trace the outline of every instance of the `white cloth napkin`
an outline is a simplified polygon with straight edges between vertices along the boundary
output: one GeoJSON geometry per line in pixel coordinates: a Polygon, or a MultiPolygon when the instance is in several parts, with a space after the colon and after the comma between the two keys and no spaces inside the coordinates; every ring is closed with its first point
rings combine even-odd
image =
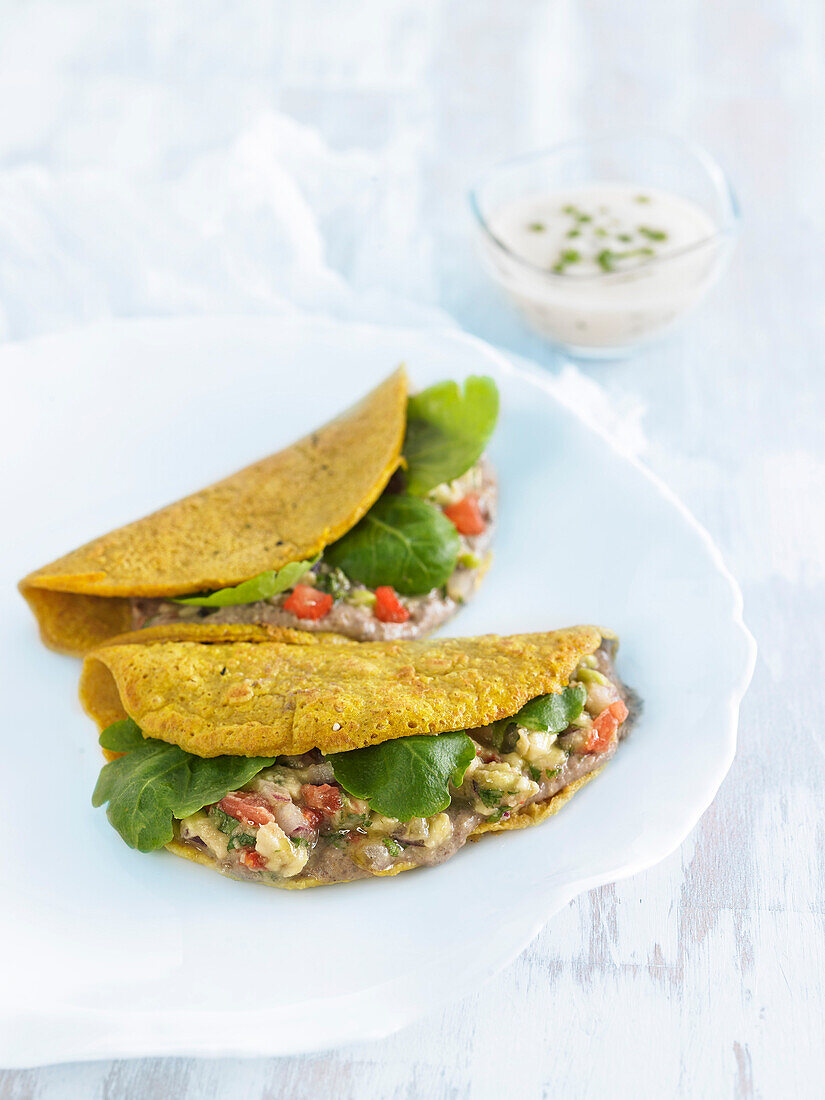
{"type": "MultiPolygon", "coordinates": [[[[0,42],[0,98],[12,108],[0,113],[0,339],[20,339],[113,317],[302,312],[384,324],[446,327],[455,323],[436,303],[438,281],[433,228],[422,215],[422,136],[414,120],[385,133],[368,115],[351,118],[347,129],[370,148],[332,148],[315,130],[272,108],[276,86],[292,56],[268,4],[250,4],[243,19],[235,8],[210,7],[208,15],[188,0],[150,7],[131,0],[112,6],[45,0],[8,10],[0,42]]],[[[415,6],[406,5],[407,17],[384,21],[395,63],[389,71],[374,54],[367,71],[344,39],[351,21],[332,16],[321,42],[300,42],[301,72],[286,73],[292,88],[309,79],[306,95],[339,79],[351,97],[360,85],[413,79],[415,6]]],[[[547,380],[578,412],[632,453],[642,446],[639,408],[616,408],[597,384],[569,366],[547,380]]]]}

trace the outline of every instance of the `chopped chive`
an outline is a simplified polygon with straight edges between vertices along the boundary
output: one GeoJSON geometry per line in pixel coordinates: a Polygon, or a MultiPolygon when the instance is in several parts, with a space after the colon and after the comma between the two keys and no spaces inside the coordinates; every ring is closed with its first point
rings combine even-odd
{"type": "Polygon", "coordinates": [[[527,229],[532,232],[543,232],[547,229],[544,223],[536,221],[529,224],[527,229]]]}
{"type": "Polygon", "coordinates": [[[645,226],[639,226],[638,231],[641,235],[652,241],[663,241],[668,238],[668,234],[665,230],[655,229],[645,226]]]}
{"type": "Polygon", "coordinates": [[[581,236],[581,231],[578,229],[571,229],[566,235],[567,238],[572,239],[577,238],[581,236]]]}
{"type": "Polygon", "coordinates": [[[580,262],[582,257],[578,251],[571,249],[561,252],[556,262],[553,266],[552,270],[557,273],[563,273],[567,265],[580,262]]]}
{"type": "Polygon", "coordinates": [[[635,202],[642,204],[647,204],[651,202],[650,196],[642,194],[635,195],[635,202]]]}

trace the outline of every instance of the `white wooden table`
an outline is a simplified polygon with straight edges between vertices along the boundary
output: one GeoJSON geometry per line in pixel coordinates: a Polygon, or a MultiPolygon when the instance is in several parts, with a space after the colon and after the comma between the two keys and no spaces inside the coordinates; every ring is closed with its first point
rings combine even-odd
{"type": "MultiPolygon", "coordinates": [[[[394,175],[386,240],[372,241],[372,273],[383,265],[385,284],[396,293],[444,308],[472,333],[552,366],[548,350],[501,307],[471,259],[463,207],[465,187],[477,171],[501,157],[552,142],[578,130],[644,121],[685,132],[716,150],[736,182],[745,215],[743,240],[728,275],[700,316],[668,345],[620,365],[585,369],[608,390],[615,408],[644,408],[645,458],[675,489],[714,535],[744,590],[746,618],[761,646],[756,676],[742,711],[739,755],[717,799],[680,852],[647,873],[581,897],[551,921],[522,957],[473,995],[390,1039],[312,1057],[253,1061],[147,1060],[0,1073],[0,1098],[135,1097],[143,1098],[320,1097],[813,1097],[825,1095],[825,896],[825,771],[822,728],[825,651],[825,174],[825,10],[817,0],[634,0],[473,0],[363,0],[353,5],[306,1],[225,8],[170,3],[158,9],[121,8],[146,47],[120,60],[135,80],[135,112],[152,111],[138,95],[141,80],[159,74],[195,103],[203,74],[217,73],[204,107],[225,91],[242,113],[270,103],[316,128],[335,146],[377,149],[394,175]],[[186,66],[189,51],[203,59],[203,71],[186,66]],[[248,61],[251,77],[224,79],[248,61]]],[[[2,164],[47,158],[47,143],[5,145],[2,164]]],[[[343,245],[333,260],[357,284],[365,276],[343,245]]],[[[74,135],[94,96],[73,102],[74,135]]],[[[23,72],[6,65],[7,95],[23,72]]],[[[89,28],[98,16],[77,4],[89,28]]]]}

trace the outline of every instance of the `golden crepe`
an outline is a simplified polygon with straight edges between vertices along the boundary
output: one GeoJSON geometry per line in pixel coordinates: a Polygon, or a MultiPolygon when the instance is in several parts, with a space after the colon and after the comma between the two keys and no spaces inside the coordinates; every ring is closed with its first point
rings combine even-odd
{"type": "Polygon", "coordinates": [[[387,874],[444,861],[470,838],[538,823],[557,811],[612,755],[627,729],[631,695],[612,669],[616,638],[590,626],[545,633],[409,642],[357,643],[334,636],[259,628],[213,626],[207,638],[202,629],[129,633],[87,656],[80,681],[82,703],[103,730],[100,741],[109,756],[94,796],[95,805],[109,804],[109,818],[130,846],[148,851],[163,846],[231,876],[295,888],[387,874]]]}
{"type": "Polygon", "coordinates": [[[94,540],[23,578],[19,588],[37,617],[44,643],[60,651],[81,655],[115,635],[144,626],[185,622],[258,623],[343,633],[355,638],[418,637],[452,615],[483,575],[495,511],[495,482],[480,456],[495,422],[498,396],[490,379],[469,379],[463,395],[455,383],[442,383],[408,401],[414,419],[408,422],[407,376],[401,367],[349,411],[285,449],[167,507],[94,540]],[[469,491],[432,484],[433,462],[426,449],[426,432],[452,444],[452,454],[442,471],[462,482],[469,491]],[[392,529],[421,543],[417,570],[395,560],[386,533],[392,529]],[[384,493],[394,472],[411,464],[402,454],[406,434],[413,467],[389,493],[384,493]],[[364,548],[365,538],[383,532],[384,544],[364,548]],[[399,493],[406,475],[418,494],[399,493]],[[454,418],[455,438],[450,440],[450,415],[454,418]]]}

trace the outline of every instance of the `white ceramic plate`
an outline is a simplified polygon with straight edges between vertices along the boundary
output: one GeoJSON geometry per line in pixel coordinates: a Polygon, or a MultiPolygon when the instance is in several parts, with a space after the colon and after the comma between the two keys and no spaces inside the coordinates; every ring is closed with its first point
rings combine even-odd
{"type": "Polygon", "coordinates": [[[649,866],[674,850],[713,798],[734,755],[738,706],[753,667],[754,645],[742,623],[740,594],[707,535],[661,484],[617,453],[553,399],[541,376],[518,372],[488,347],[461,335],[391,330],[299,320],[225,319],[114,323],[6,348],[0,354],[5,424],[0,434],[13,529],[3,541],[4,721],[3,844],[0,848],[0,1064],[14,1066],[115,1056],[277,1054],[302,1052],[389,1033],[487,978],[518,953],[546,920],[578,892],[649,866]],[[502,391],[502,415],[491,453],[500,473],[502,508],[495,563],[478,597],[449,627],[457,634],[528,631],[593,621],[621,634],[620,672],[645,698],[644,717],[605,772],[547,825],[470,845],[444,866],[398,877],[304,892],[283,892],[234,882],[167,854],[142,855],[127,848],[89,799],[101,761],[94,730],[76,702],[77,662],[43,650],[14,582],[32,567],[280,447],[358,397],[404,359],[416,384],[474,373],[491,373],[502,391]]]}

